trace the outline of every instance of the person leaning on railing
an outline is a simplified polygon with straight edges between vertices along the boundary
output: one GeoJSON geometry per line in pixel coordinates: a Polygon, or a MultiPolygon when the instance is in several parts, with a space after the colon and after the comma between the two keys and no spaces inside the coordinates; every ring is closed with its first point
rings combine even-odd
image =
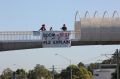
{"type": "Polygon", "coordinates": [[[45,24],[42,24],[42,27],[38,30],[41,31],[46,31],[45,24]]]}
{"type": "Polygon", "coordinates": [[[67,31],[67,28],[65,24],[64,23],[62,28],[60,28],[64,31],[67,31]]]}

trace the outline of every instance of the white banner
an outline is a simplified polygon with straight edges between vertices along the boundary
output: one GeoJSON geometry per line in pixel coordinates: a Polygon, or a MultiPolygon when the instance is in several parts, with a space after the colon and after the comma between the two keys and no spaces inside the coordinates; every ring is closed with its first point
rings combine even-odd
{"type": "Polygon", "coordinates": [[[33,36],[40,36],[41,32],[39,31],[33,31],[33,36]]]}
{"type": "Polygon", "coordinates": [[[70,33],[69,31],[64,32],[62,31],[43,31],[42,34],[42,43],[43,47],[70,47],[71,46],[70,33]]]}

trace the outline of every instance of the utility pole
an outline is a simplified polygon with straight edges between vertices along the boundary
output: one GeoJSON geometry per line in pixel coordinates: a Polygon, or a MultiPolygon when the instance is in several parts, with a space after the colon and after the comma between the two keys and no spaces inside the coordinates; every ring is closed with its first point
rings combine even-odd
{"type": "Polygon", "coordinates": [[[55,68],[53,64],[52,69],[53,79],[54,79],[54,76],[55,68]]]}
{"type": "MultiPolygon", "coordinates": [[[[70,79],[72,79],[72,68],[70,68],[70,79]]],[[[69,60],[70,62],[70,67],[71,65],[71,60],[69,60]]]]}
{"type": "MultiPolygon", "coordinates": [[[[70,62],[70,67],[71,65],[71,60],[68,58],[64,56],[59,54],[54,54],[57,55],[65,59],[70,62]]],[[[70,68],[70,79],[72,79],[72,68],[70,68]]]]}
{"type": "Polygon", "coordinates": [[[16,79],[16,73],[15,70],[12,74],[12,79],[16,79]]]}
{"type": "Polygon", "coordinates": [[[119,79],[119,51],[120,50],[116,49],[116,56],[117,68],[117,79],[119,79]]]}
{"type": "Polygon", "coordinates": [[[119,64],[120,60],[119,58],[120,50],[116,49],[115,53],[114,54],[105,54],[106,58],[107,56],[108,55],[114,55],[116,59],[117,68],[116,66],[117,73],[117,79],[120,79],[119,76],[120,75],[119,71],[120,73],[119,68],[120,64],[119,66],[120,62],[119,64]]]}
{"type": "Polygon", "coordinates": [[[51,69],[52,77],[52,79],[55,79],[56,71],[54,70],[59,69],[54,66],[56,65],[52,65],[52,67],[48,69],[51,69]]]}

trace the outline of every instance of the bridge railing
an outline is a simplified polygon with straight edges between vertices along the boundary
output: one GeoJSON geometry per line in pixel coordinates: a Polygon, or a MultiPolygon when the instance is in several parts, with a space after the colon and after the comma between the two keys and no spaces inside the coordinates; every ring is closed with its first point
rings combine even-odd
{"type": "MultiPolygon", "coordinates": [[[[6,32],[0,32],[0,42],[16,42],[14,41],[18,42],[16,41],[21,42],[19,41],[23,42],[21,41],[28,41],[26,42],[31,41],[42,41],[42,32],[40,31],[8,31],[10,32],[4,31],[6,32]]],[[[75,39],[75,32],[71,31],[70,39],[75,39]]]]}
{"type": "Polygon", "coordinates": [[[34,40],[32,41],[37,40],[41,40],[41,33],[38,31],[13,31],[15,32],[11,31],[9,32],[0,32],[0,41],[4,41],[2,42],[9,41],[7,42],[12,41],[26,41],[26,40],[28,41],[31,40],[29,41],[34,40]]]}

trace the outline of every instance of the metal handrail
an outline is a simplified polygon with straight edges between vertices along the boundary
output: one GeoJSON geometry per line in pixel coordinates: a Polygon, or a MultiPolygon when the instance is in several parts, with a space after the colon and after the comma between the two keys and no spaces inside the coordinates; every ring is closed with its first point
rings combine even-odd
{"type": "MultiPolygon", "coordinates": [[[[6,32],[8,31],[4,32],[0,32],[0,41],[4,42],[8,42],[11,41],[9,42],[16,41],[20,41],[18,42],[23,41],[41,41],[42,39],[42,32],[40,31],[17,31],[19,32],[15,31],[6,32]]],[[[70,37],[71,39],[75,39],[75,34],[77,34],[73,31],[69,31],[71,32],[71,36],[70,37]]]]}
{"type": "Polygon", "coordinates": [[[34,35],[35,32],[38,32],[39,34],[39,31],[17,31],[19,32],[15,31],[7,31],[9,32],[5,31],[7,32],[0,32],[0,41],[10,41],[23,40],[41,40],[41,35],[34,35]]]}

